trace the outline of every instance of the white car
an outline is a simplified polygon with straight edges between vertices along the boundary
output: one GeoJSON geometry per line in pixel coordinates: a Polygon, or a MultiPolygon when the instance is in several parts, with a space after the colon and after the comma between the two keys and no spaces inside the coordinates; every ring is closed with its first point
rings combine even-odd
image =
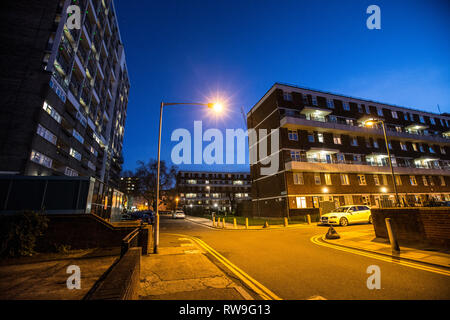
{"type": "Polygon", "coordinates": [[[185,217],[185,213],[181,210],[175,210],[172,214],[172,218],[175,219],[179,218],[184,219],[185,217]]]}
{"type": "Polygon", "coordinates": [[[367,222],[371,224],[372,220],[371,211],[369,207],[364,205],[348,205],[346,206],[342,206],[335,209],[332,212],[322,215],[320,223],[326,225],[335,225],[346,226],[350,224],[355,223],[367,222]]]}

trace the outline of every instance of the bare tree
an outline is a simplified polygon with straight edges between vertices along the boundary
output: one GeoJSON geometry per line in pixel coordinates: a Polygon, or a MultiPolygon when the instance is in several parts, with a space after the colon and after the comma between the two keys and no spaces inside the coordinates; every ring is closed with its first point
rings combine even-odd
{"type": "MultiPolygon", "coordinates": [[[[142,161],[138,161],[138,166],[134,175],[139,179],[136,187],[134,193],[135,196],[140,196],[146,200],[150,209],[156,210],[156,200],[157,168],[157,161],[151,158],[148,163],[142,161]]],[[[161,190],[165,190],[171,188],[175,182],[176,172],[176,167],[172,166],[168,167],[163,160],[160,163],[160,195],[158,205],[162,203],[162,194],[161,190]]]]}

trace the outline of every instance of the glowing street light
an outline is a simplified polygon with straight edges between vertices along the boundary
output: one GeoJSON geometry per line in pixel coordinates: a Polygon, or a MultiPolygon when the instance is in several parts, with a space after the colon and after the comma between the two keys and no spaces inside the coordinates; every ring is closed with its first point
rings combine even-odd
{"type": "MultiPolygon", "coordinates": [[[[387,138],[386,130],[384,121],[380,119],[370,119],[364,122],[365,127],[366,126],[371,126],[378,123],[381,123],[382,125],[384,135],[385,143],[389,161],[393,183],[394,191],[395,192],[396,204],[398,206],[400,206],[399,196],[398,195],[396,182],[394,173],[394,169],[392,165],[391,155],[390,155],[388,139],[387,138]]],[[[386,192],[387,190],[386,191],[382,191],[382,192],[386,192]]]]}
{"type": "MultiPolygon", "coordinates": [[[[162,122],[163,112],[164,106],[183,105],[208,106],[206,107],[213,109],[216,113],[220,113],[223,108],[223,104],[219,102],[209,103],[183,103],[185,102],[169,103],[161,102],[160,107],[159,133],[158,142],[157,168],[157,175],[156,196],[156,200],[157,198],[156,205],[155,223],[154,242],[154,253],[157,253],[159,242],[159,206],[158,206],[160,186],[160,161],[161,139],[162,122]]],[[[189,206],[192,207],[192,204],[189,206]]]]}

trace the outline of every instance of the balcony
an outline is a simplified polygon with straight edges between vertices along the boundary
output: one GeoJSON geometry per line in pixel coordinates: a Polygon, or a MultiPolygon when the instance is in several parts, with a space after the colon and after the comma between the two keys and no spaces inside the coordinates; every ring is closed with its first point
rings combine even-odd
{"type": "MultiPolygon", "coordinates": [[[[376,136],[383,137],[384,135],[382,129],[377,127],[372,128],[363,126],[356,121],[356,119],[350,119],[331,115],[318,118],[311,117],[309,120],[304,114],[298,114],[290,113],[281,116],[280,123],[280,127],[292,129],[297,129],[316,130],[320,128],[324,131],[342,134],[350,134],[359,135],[367,137],[372,137],[376,136]]],[[[404,128],[400,128],[399,131],[386,125],[387,136],[412,141],[423,140],[440,143],[448,143],[450,138],[446,138],[444,134],[439,134],[439,135],[422,132],[413,133],[409,132],[404,128]]]]}
{"type": "Polygon", "coordinates": [[[80,91],[81,87],[81,82],[77,80],[73,75],[70,83],[69,86],[69,87],[71,91],[74,96],[74,97],[78,98],[79,96],[80,91]]]}
{"type": "Polygon", "coordinates": [[[60,69],[66,76],[70,73],[70,63],[59,53],[58,53],[56,61],[56,67],[60,69]]]}
{"type": "MultiPolygon", "coordinates": [[[[352,173],[385,174],[391,174],[391,170],[387,162],[364,161],[340,160],[329,158],[324,159],[307,157],[298,157],[294,159],[287,157],[285,164],[285,168],[287,171],[310,172],[352,173]]],[[[424,175],[450,175],[450,166],[440,166],[429,164],[425,164],[427,165],[416,163],[402,164],[393,163],[394,170],[395,174],[424,175]]]]}

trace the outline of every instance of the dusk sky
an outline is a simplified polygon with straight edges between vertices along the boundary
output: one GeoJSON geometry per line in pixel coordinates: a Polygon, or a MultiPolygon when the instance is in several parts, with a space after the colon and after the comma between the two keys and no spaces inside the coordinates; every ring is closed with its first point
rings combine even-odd
{"type": "MultiPolygon", "coordinates": [[[[194,120],[203,120],[203,129],[218,128],[225,134],[225,129],[245,128],[241,107],[247,112],[276,81],[434,112],[450,112],[450,84],[449,1],[277,1],[172,1],[115,0],[122,40],[124,44],[131,85],[124,140],[124,170],[134,169],[138,160],[156,159],[157,153],[159,110],[159,102],[207,102],[219,97],[227,100],[227,109],[222,118],[213,116],[206,107],[166,107],[163,120],[162,160],[170,163],[171,150],[176,143],[170,141],[171,133],[178,128],[185,128],[192,132],[194,120]],[[381,30],[369,30],[366,26],[366,8],[374,3],[381,8],[381,30]]],[[[203,165],[183,165],[178,168],[186,170],[249,171],[248,165],[211,166],[203,165]]]]}

